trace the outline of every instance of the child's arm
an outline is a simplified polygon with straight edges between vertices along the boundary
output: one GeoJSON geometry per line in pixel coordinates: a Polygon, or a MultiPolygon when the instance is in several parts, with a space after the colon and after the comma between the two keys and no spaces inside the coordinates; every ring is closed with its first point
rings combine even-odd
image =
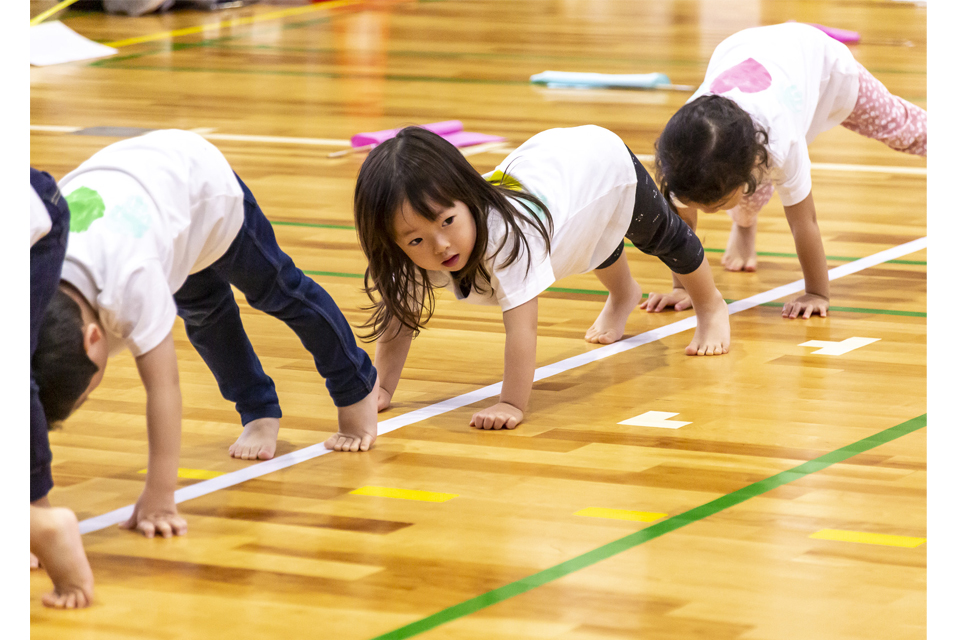
{"type": "MultiPolygon", "coordinates": [[[[693,306],[690,296],[681,283],[676,274],[672,274],[673,284],[673,290],[665,294],[651,292],[646,299],[639,305],[641,309],[656,313],[672,306],[677,311],[682,311],[693,306]]],[[[678,207],[677,212],[687,225],[695,232],[697,227],[698,209],[691,207],[678,207]]]]}
{"type": "Polygon", "coordinates": [[[149,447],[148,470],[145,487],[129,520],[119,526],[125,529],[137,529],[150,539],[157,532],[164,537],[186,534],[187,527],[186,522],[178,513],[173,499],[176,487],[181,435],[181,400],[176,355],[172,333],[166,336],[158,346],[136,358],[137,369],[146,390],[147,400],[146,415],[149,447]]]}
{"type": "Polygon", "coordinates": [[[389,323],[385,332],[377,341],[374,364],[379,376],[378,412],[389,408],[393,394],[398,386],[404,364],[410,348],[413,337],[413,331],[402,325],[394,318],[389,323]]]}
{"type": "Polygon", "coordinates": [[[507,311],[503,315],[506,337],[505,344],[504,375],[499,403],[473,414],[470,426],[486,429],[515,428],[522,420],[532,389],[536,360],[537,323],[538,314],[537,297],[525,303],[507,311]]]}
{"type": "Polygon", "coordinates": [[[803,319],[809,319],[814,312],[826,317],[829,304],[829,279],[825,253],[817,221],[812,193],[795,205],[784,207],[788,223],[794,237],[796,249],[804,277],[805,294],[785,303],[782,313],[783,318],[796,318],[803,312],[803,319]]]}
{"type": "Polygon", "coordinates": [[[674,274],[691,298],[697,318],[697,326],[693,340],[685,349],[686,355],[720,355],[728,352],[730,341],[730,326],[727,306],[716,286],[707,260],[705,255],[700,266],[692,272],[684,275],[674,274]]]}

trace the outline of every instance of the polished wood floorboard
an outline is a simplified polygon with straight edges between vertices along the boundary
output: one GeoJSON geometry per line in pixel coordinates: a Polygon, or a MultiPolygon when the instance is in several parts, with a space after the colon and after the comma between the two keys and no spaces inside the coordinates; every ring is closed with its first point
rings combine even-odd
{"type": "MultiPolygon", "coordinates": [[[[785,322],[776,306],[762,306],[731,316],[733,347],[724,358],[684,357],[689,330],[537,382],[525,423],[513,432],[478,432],[467,425],[479,402],[381,435],[374,450],[364,455],[330,454],[180,504],[190,530],[182,539],[148,540],[113,527],[83,536],[96,581],[96,604],[83,612],[50,611],[39,603],[50,583],[43,571],[31,573],[31,633],[34,638],[302,638],[369,639],[564,562],[651,525],[575,514],[588,508],[650,512],[662,521],[926,413],[926,250],[833,281],[830,317],[785,322]],[[365,485],[457,495],[444,503],[351,494],[365,485]],[[853,336],[880,340],[841,356],[815,355],[804,341],[842,341],[853,336]],[[675,430],[617,424],[648,411],[668,412],[689,425],[675,430]]],[[[270,3],[213,13],[189,9],[134,19],[80,11],[62,13],[63,22],[86,37],[119,46],[114,58],[31,69],[31,164],[59,177],[117,137],[68,132],[92,127],[185,128],[209,134],[273,220],[280,245],[333,296],[354,326],[365,320],[359,277],[365,266],[352,226],[352,187],[363,156],[328,159],[352,133],[459,118],[469,130],[506,136],[505,146],[469,157],[482,172],[493,168],[509,150],[544,128],[592,123],[612,129],[639,155],[651,154],[656,136],[689,92],[553,91],[528,84],[529,75],[549,69],[619,73],[665,71],[674,83],[698,85],[715,44],[737,29],[794,19],[861,31],[854,55],[893,92],[926,108],[926,10],[907,4],[877,1],[490,1],[270,3]],[[333,140],[330,144],[291,143],[283,138],[333,140]],[[268,139],[217,139],[228,134],[268,139]]],[[[825,529],[926,538],[926,431],[919,430],[781,486],[569,575],[422,633],[422,638],[610,640],[619,638],[786,640],[920,639],[926,636],[926,544],[910,548],[810,538],[825,529]]],[[[814,196],[831,268],[926,235],[926,181],[925,162],[839,128],[821,135],[811,147],[812,162],[849,165],[852,169],[814,168],[814,196]]],[[[82,520],[135,502],[147,461],[143,390],[129,354],[111,361],[102,385],[52,439],[55,484],[51,502],[73,508],[82,520]]],[[[503,327],[497,309],[462,305],[441,294],[436,315],[412,348],[389,419],[497,382],[502,376],[503,327]]],[[[245,326],[284,406],[278,456],[321,442],[336,426],[336,411],[308,354],[291,331],[240,301],[245,326]]],[[[178,323],[175,331],[184,405],[182,468],[225,474],[251,465],[226,456],[240,424],[178,323]]],[[[730,226],[724,214],[701,216],[699,231],[723,296],[740,300],[801,278],[789,230],[776,197],[760,215],[757,273],[726,273],[718,263],[730,226]]],[[[605,301],[601,285],[590,273],[560,282],[540,300],[538,365],[597,350],[581,339],[605,301]]],[[[631,270],[646,291],[663,291],[670,277],[660,262],[627,248],[631,270]]],[[[628,322],[628,336],[671,324],[691,312],[650,314],[637,310],[628,322]]],[[[54,4],[33,1],[32,16],[54,4]]]]}

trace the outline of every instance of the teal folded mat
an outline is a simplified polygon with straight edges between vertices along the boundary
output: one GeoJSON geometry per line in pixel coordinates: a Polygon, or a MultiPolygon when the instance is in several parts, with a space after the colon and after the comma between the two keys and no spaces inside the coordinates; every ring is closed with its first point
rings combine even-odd
{"type": "Polygon", "coordinates": [[[669,78],[664,73],[630,74],[609,74],[582,72],[547,71],[530,76],[531,83],[543,84],[551,88],[632,88],[651,89],[671,85],[669,78]]]}

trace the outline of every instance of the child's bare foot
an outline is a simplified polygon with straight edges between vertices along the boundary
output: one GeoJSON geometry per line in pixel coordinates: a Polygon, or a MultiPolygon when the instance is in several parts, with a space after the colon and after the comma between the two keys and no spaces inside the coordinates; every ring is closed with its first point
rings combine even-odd
{"type": "Polygon", "coordinates": [[[236,442],[230,446],[229,451],[231,457],[247,460],[253,460],[257,459],[266,460],[273,458],[275,454],[279,428],[279,419],[267,417],[254,420],[245,424],[243,432],[236,442]]]}
{"type": "Polygon", "coordinates": [[[700,306],[704,308],[695,307],[697,314],[697,325],[693,339],[685,349],[686,355],[721,355],[729,352],[730,336],[729,313],[726,305],[721,296],[717,291],[717,299],[713,304],[700,306]]]}
{"type": "Polygon", "coordinates": [[[377,437],[377,419],[378,401],[380,390],[378,377],[376,384],[372,390],[365,398],[354,404],[338,408],[339,431],[325,441],[324,446],[328,449],[339,451],[366,451],[370,449],[377,437]]]}
{"type": "Polygon", "coordinates": [[[728,245],[721,261],[725,269],[729,271],[737,271],[756,272],[757,258],[755,247],[755,242],[757,229],[756,224],[750,227],[741,227],[733,222],[728,241],[728,245]]]}
{"type": "Polygon", "coordinates": [[[630,314],[642,300],[642,290],[630,273],[626,255],[622,253],[610,267],[593,271],[610,293],[603,309],[585,335],[585,340],[590,343],[611,344],[621,339],[624,333],[626,324],[630,314]]]}
{"type": "Polygon", "coordinates": [[[625,331],[625,327],[630,314],[635,309],[642,299],[642,291],[640,286],[631,279],[632,289],[625,295],[621,294],[616,296],[611,292],[602,310],[593,324],[586,333],[585,340],[590,343],[611,344],[621,339],[625,331]]]}
{"type": "Polygon", "coordinates": [[[68,509],[60,507],[41,507],[31,506],[31,519],[30,523],[31,547],[54,583],[54,591],[42,596],[42,603],[47,607],[72,609],[85,607],[93,602],[93,576],[83,548],[77,519],[74,513],[68,509]]]}

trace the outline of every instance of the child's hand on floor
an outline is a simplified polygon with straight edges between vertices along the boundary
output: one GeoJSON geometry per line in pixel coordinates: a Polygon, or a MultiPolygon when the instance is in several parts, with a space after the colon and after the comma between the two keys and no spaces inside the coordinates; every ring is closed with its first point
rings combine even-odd
{"type": "Polygon", "coordinates": [[[821,317],[826,317],[829,306],[829,300],[821,295],[806,293],[791,301],[785,303],[782,313],[783,318],[795,319],[802,313],[804,319],[809,319],[814,312],[818,313],[821,317]]]}
{"type": "Polygon", "coordinates": [[[120,524],[121,529],[140,531],[146,538],[152,538],[157,533],[166,539],[174,535],[184,535],[187,531],[187,522],[178,514],[174,499],[173,492],[160,492],[145,488],[134,508],[133,515],[125,522],[120,524]]]}
{"type": "Polygon", "coordinates": [[[677,311],[681,311],[693,307],[689,294],[682,287],[676,287],[669,293],[664,294],[651,292],[646,299],[639,305],[641,309],[645,309],[649,312],[658,313],[669,307],[673,307],[677,311]]]}
{"type": "Polygon", "coordinates": [[[378,392],[377,413],[381,412],[389,408],[391,404],[392,398],[392,394],[386,390],[382,387],[378,387],[378,392]]]}
{"type": "Polygon", "coordinates": [[[482,410],[473,415],[470,422],[470,426],[483,429],[514,429],[519,425],[523,418],[523,412],[515,406],[501,402],[493,406],[482,410]]]}

